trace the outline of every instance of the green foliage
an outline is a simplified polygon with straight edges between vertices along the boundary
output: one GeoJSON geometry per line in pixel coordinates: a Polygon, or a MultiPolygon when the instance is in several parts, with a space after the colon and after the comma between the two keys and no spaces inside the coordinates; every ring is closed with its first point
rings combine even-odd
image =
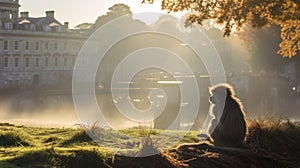
{"type": "Polygon", "coordinates": [[[70,139],[68,139],[61,144],[63,146],[72,144],[77,143],[84,143],[84,142],[88,143],[93,142],[93,139],[89,136],[85,130],[81,129],[80,131],[75,133],[70,139]]]}
{"type": "Polygon", "coordinates": [[[133,128],[120,130],[119,132],[125,135],[127,135],[133,137],[149,137],[151,135],[156,135],[160,133],[161,131],[161,130],[149,128],[143,126],[139,126],[135,128],[133,128]]]}
{"type": "Polygon", "coordinates": [[[34,150],[26,152],[23,154],[15,158],[8,161],[9,162],[21,167],[52,167],[56,164],[55,163],[56,154],[53,149],[43,149],[41,150],[34,150]]]}
{"type": "Polygon", "coordinates": [[[63,151],[55,150],[52,148],[45,148],[47,149],[33,150],[25,152],[19,156],[16,157],[6,162],[11,163],[17,166],[24,167],[45,167],[74,168],[80,168],[84,167],[91,168],[102,167],[106,166],[103,163],[104,159],[102,158],[102,154],[100,154],[98,150],[92,149],[75,150],[70,153],[64,153],[63,151]]]}
{"type": "Polygon", "coordinates": [[[82,23],[76,26],[74,27],[77,29],[89,29],[94,25],[91,23],[82,23]]]}
{"type": "Polygon", "coordinates": [[[69,155],[62,155],[57,158],[56,162],[56,166],[62,168],[91,168],[104,167],[107,165],[104,165],[103,160],[98,152],[99,151],[94,150],[90,151],[91,150],[78,150],[80,151],[76,151],[69,155]]]}
{"type": "Polygon", "coordinates": [[[6,126],[15,126],[15,125],[8,123],[0,123],[0,126],[3,126],[1,127],[6,126]]]}
{"type": "Polygon", "coordinates": [[[29,139],[28,137],[23,134],[22,134],[18,132],[6,132],[0,131],[0,146],[5,147],[23,146],[29,146],[30,144],[28,139],[29,139]]]}
{"type": "Polygon", "coordinates": [[[198,141],[199,140],[198,136],[199,132],[195,131],[191,131],[187,133],[180,142],[183,143],[194,143],[198,141]]]}
{"type": "MultiPolygon", "coordinates": [[[[224,36],[229,36],[233,30],[240,30],[243,25],[249,24],[256,28],[260,28],[264,26],[277,25],[281,26],[281,37],[282,41],[280,44],[280,50],[277,52],[285,57],[290,57],[295,56],[300,49],[300,0],[270,0],[266,1],[262,0],[207,0],[162,0],[161,8],[170,12],[187,11],[191,12],[187,16],[187,25],[191,25],[193,23],[197,23],[201,25],[204,20],[213,20],[218,24],[224,25],[224,36]]],[[[154,0],[142,0],[143,3],[148,2],[153,4],[154,0]]]]}
{"type": "Polygon", "coordinates": [[[88,144],[93,145],[97,145],[97,143],[104,144],[110,143],[113,142],[117,142],[121,140],[127,140],[130,138],[125,134],[123,134],[118,131],[110,130],[106,130],[102,128],[97,125],[97,123],[96,121],[93,125],[89,126],[81,125],[77,125],[80,127],[76,133],[66,140],[61,143],[61,146],[76,145],[80,144],[81,145],[85,144],[88,145],[88,144]]]}
{"type": "Polygon", "coordinates": [[[95,23],[92,27],[93,30],[95,30],[100,27],[112,20],[118,17],[126,15],[132,15],[132,13],[129,6],[119,3],[121,4],[116,4],[109,8],[109,10],[106,15],[99,16],[95,22],[95,23]]]}
{"type": "Polygon", "coordinates": [[[257,73],[262,72],[260,71],[271,72],[277,71],[278,72],[282,72],[284,68],[283,63],[284,63],[290,60],[287,60],[282,57],[275,57],[273,56],[277,55],[278,46],[280,42],[280,27],[276,26],[271,26],[271,27],[259,29],[259,30],[251,28],[250,27],[244,28],[246,30],[243,32],[239,32],[239,37],[243,40],[247,50],[251,53],[248,57],[248,61],[251,66],[251,71],[257,73]],[[272,60],[272,64],[270,64],[270,60],[272,60]]]}
{"type": "MultiPolygon", "coordinates": [[[[206,165],[213,167],[244,167],[250,165],[254,167],[300,167],[300,124],[286,120],[261,119],[257,120],[249,121],[249,132],[245,146],[242,149],[221,147],[216,147],[210,144],[197,143],[197,131],[192,131],[187,133],[180,143],[185,143],[161,154],[156,147],[157,143],[168,143],[180,140],[182,136],[178,136],[182,132],[169,130],[164,132],[163,130],[157,130],[144,127],[140,127],[118,131],[110,130],[101,130],[101,136],[107,136],[110,141],[105,141],[104,146],[118,146],[120,143],[134,141],[135,137],[142,137],[143,140],[139,143],[138,149],[133,153],[142,156],[150,151],[159,153],[154,156],[143,158],[133,158],[114,155],[120,149],[109,151],[94,143],[90,143],[88,137],[84,132],[82,128],[76,129],[47,128],[27,127],[20,127],[9,125],[0,126],[1,135],[11,133],[18,135],[35,146],[9,146],[0,148],[0,167],[8,167],[15,168],[26,167],[30,168],[35,167],[60,167],[64,168],[75,167],[156,167],[199,167],[206,165]],[[69,143],[74,145],[60,146],[65,142],[72,139],[69,143]]],[[[94,125],[87,128],[98,128],[94,125]]]]}
{"type": "Polygon", "coordinates": [[[51,136],[51,137],[46,138],[43,142],[44,143],[55,143],[59,141],[60,139],[61,138],[51,136]]]}

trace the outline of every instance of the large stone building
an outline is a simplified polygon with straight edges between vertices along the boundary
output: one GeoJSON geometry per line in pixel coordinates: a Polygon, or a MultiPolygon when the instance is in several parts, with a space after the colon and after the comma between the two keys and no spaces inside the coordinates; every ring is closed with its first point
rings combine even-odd
{"type": "Polygon", "coordinates": [[[73,31],[68,28],[68,22],[62,24],[57,20],[55,18],[55,11],[46,11],[45,16],[36,18],[30,16],[29,12],[21,12],[19,16],[19,8],[20,6],[18,0],[0,0],[0,89],[7,88],[17,88],[40,87],[45,88],[60,87],[67,86],[63,84],[71,81],[73,65],[74,65],[77,55],[80,49],[87,37],[86,34],[77,31],[73,31]]]}

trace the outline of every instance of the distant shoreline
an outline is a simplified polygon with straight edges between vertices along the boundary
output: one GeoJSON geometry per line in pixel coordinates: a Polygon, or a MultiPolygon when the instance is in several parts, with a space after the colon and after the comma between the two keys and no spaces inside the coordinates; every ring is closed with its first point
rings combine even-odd
{"type": "Polygon", "coordinates": [[[22,125],[29,127],[36,127],[53,128],[71,128],[75,126],[75,125],[81,123],[78,121],[70,121],[66,122],[60,121],[49,121],[45,120],[27,119],[9,119],[5,120],[0,120],[0,123],[7,123],[21,126],[22,125]]]}

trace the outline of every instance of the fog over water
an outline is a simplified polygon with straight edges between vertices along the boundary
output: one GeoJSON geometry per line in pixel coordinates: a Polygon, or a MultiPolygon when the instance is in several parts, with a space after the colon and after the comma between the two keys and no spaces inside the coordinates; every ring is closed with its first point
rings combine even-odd
{"type": "MultiPolygon", "coordinates": [[[[71,97],[64,97],[60,96],[54,97],[48,97],[46,102],[37,101],[32,97],[28,97],[25,99],[18,99],[20,93],[10,93],[9,97],[2,98],[0,102],[1,109],[0,116],[0,122],[6,122],[13,123],[19,125],[39,126],[48,127],[71,127],[79,123],[73,104],[70,101],[71,97]],[[63,100],[64,98],[65,102],[57,102],[57,100],[63,100]]],[[[46,100],[44,96],[41,100],[46,100]]]]}
{"type": "MultiPolygon", "coordinates": [[[[210,85],[209,76],[204,62],[198,58],[194,51],[181,41],[169,36],[158,34],[145,33],[124,38],[111,47],[100,64],[96,76],[96,84],[97,102],[102,113],[113,128],[118,129],[136,126],[142,123],[132,121],[120,114],[115,105],[123,100],[130,100],[137,109],[144,110],[150,107],[152,100],[149,99],[149,89],[158,88],[165,91],[165,95],[156,95],[158,107],[161,98],[167,98],[168,101],[164,110],[164,115],[156,121],[158,123],[144,123],[159,128],[166,128],[175,118],[180,108],[189,108],[192,101],[188,102],[182,101],[177,85],[181,82],[175,81],[174,76],[179,76],[183,78],[195,78],[199,86],[199,90],[192,90],[192,92],[199,92],[200,96],[199,109],[195,128],[199,129],[204,121],[208,113],[209,107],[208,96],[209,98],[208,88],[210,85]],[[189,65],[195,76],[185,76],[182,72],[178,72],[171,74],[161,69],[156,68],[146,69],[138,73],[136,73],[132,81],[118,81],[121,83],[130,83],[130,97],[122,96],[113,99],[109,90],[110,90],[113,71],[122,60],[134,51],[148,46],[155,47],[161,47],[177,54],[189,65]]],[[[233,85],[237,95],[241,100],[245,107],[246,115],[253,118],[258,117],[265,116],[295,120],[299,120],[300,98],[300,85],[278,72],[252,72],[246,56],[252,52],[246,49],[241,44],[241,40],[234,36],[229,38],[223,39],[221,30],[215,29],[204,30],[212,40],[219,53],[224,65],[225,73],[227,82],[233,85]]],[[[43,91],[36,92],[35,90],[23,90],[1,91],[0,96],[0,122],[8,122],[20,125],[25,125],[49,127],[71,127],[81,123],[77,116],[74,106],[70,86],[68,86],[68,94],[52,94],[51,91],[43,94],[43,91]]],[[[151,25],[157,29],[171,30],[175,34],[182,34],[187,35],[186,39],[195,37],[194,31],[181,31],[176,29],[176,20],[168,16],[160,18],[157,24],[151,25]]],[[[90,126],[96,123],[100,126],[107,127],[101,123],[92,109],[91,111],[87,110],[86,115],[90,115],[91,120],[82,123],[90,126]]],[[[178,122],[178,127],[185,127],[193,117],[186,113],[178,122]]],[[[131,21],[127,26],[135,26],[146,27],[146,24],[139,21],[131,21]]],[[[197,44],[202,47],[207,45],[200,38],[197,44]]],[[[119,30],[119,27],[112,27],[112,29],[119,30]]],[[[133,62],[132,65],[140,64],[138,62],[133,62]]],[[[160,60],[163,61],[168,61],[172,64],[171,60],[160,60]]]]}

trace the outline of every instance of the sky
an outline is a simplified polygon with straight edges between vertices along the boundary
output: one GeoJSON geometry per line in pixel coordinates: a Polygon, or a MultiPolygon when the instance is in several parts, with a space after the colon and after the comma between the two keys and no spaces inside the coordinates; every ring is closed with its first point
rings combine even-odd
{"type": "Polygon", "coordinates": [[[45,16],[45,11],[50,10],[55,10],[55,15],[56,19],[62,23],[68,21],[70,24],[70,29],[81,23],[87,22],[94,23],[98,16],[105,14],[109,10],[107,9],[117,3],[123,3],[128,5],[133,13],[148,12],[161,12],[160,1],[161,0],[157,0],[154,4],[148,5],[150,4],[141,4],[141,0],[84,0],[86,1],[78,0],[19,0],[20,6],[20,12],[28,11],[30,17],[41,17],[45,16]]]}

